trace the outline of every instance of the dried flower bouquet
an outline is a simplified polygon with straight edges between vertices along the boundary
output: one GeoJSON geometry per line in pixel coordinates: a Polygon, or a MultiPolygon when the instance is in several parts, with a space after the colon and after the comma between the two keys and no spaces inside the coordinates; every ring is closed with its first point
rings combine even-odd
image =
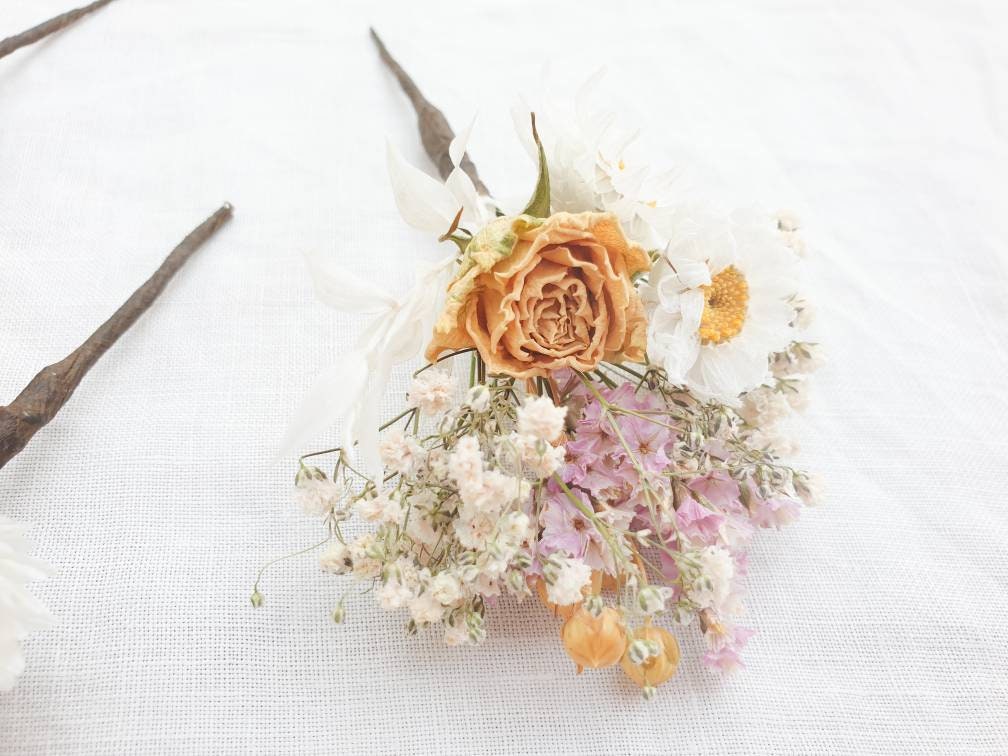
{"type": "MultiPolygon", "coordinates": [[[[514,606],[502,596],[533,597],[564,621],[559,637],[578,670],[619,665],[648,698],[676,672],[680,652],[675,633],[702,632],[708,666],[730,672],[753,631],[739,624],[748,542],[760,528],[785,526],[818,497],[814,478],[780,461],[790,445],[777,430],[780,421],[805,402],[808,375],[820,360],[818,348],[802,336],[811,314],[799,291],[798,271],[803,248],[794,219],[751,212],[726,215],[650,195],[663,182],[624,162],[625,140],[615,133],[609,115],[583,116],[574,131],[561,119],[547,123],[548,148],[532,123],[529,149],[540,170],[533,197],[520,212],[506,213],[480,194],[462,166],[469,129],[451,143],[452,171],[443,184],[409,165],[390,146],[389,165],[396,201],[406,222],[451,245],[452,253],[419,271],[414,289],[399,299],[313,255],[309,261],[321,298],[342,310],[376,314],[352,353],[321,377],[292,425],[290,440],[308,438],[335,420],[343,424],[343,447],[301,457],[295,493],[305,512],[321,518],[328,540],[321,568],[374,586],[373,596],[383,608],[404,613],[409,633],[435,627],[450,645],[481,642],[486,613],[514,606]],[[423,352],[428,362],[414,374],[403,413],[383,425],[377,409],[392,369],[423,352]],[[356,516],[370,525],[362,535],[348,522],[356,516]]],[[[342,600],[333,618],[345,617],[342,600]]]]}

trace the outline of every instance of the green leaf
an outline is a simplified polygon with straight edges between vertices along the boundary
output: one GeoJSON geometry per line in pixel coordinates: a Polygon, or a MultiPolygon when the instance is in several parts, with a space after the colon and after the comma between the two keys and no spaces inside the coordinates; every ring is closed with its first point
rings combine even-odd
{"type": "Polygon", "coordinates": [[[531,121],[533,137],[538,149],[539,167],[537,184],[534,192],[528,204],[522,212],[522,214],[544,219],[550,215],[550,186],[548,166],[543,146],[536,128],[535,112],[531,116],[531,121]]]}

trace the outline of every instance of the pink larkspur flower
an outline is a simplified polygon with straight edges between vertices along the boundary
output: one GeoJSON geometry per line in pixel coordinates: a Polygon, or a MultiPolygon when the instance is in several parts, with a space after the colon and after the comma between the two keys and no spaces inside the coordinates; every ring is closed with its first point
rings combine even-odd
{"type": "Polygon", "coordinates": [[[798,518],[800,513],[800,504],[792,499],[776,497],[768,499],[755,498],[751,507],[751,518],[753,523],[760,527],[778,529],[789,524],[798,518]]]}
{"type": "Polygon", "coordinates": [[[676,518],[680,531],[693,541],[711,545],[718,538],[721,525],[725,520],[724,516],[704,507],[691,497],[686,497],[676,512],[676,518]]]}
{"type": "MultiPolygon", "coordinates": [[[[551,492],[550,498],[541,515],[543,531],[539,544],[539,551],[543,554],[550,554],[560,551],[576,558],[582,559],[594,569],[604,569],[611,560],[605,555],[606,546],[601,536],[593,524],[575,507],[568,501],[564,493],[557,489],[551,492]]],[[[574,494],[579,496],[579,492],[575,489],[574,494]]],[[[587,501],[587,497],[581,497],[587,501]]]]}
{"type": "Polygon", "coordinates": [[[741,509],[739,485],[725,473],[716,472],[711,474],[693,479],[689,483],[690,489],[702,495],[718,509],[729,512],[741,509]]]}
{"type": "Polygon", "coordinates": [[[726,630],[723,634],[710,630],[705,635],[709,649],[702,658],[705,664],[724,673],[730,673],[745,666],[741,659],[740,653],[747,643],[750,637],[756,632],[752,629],[737,626],[726,630]]]}

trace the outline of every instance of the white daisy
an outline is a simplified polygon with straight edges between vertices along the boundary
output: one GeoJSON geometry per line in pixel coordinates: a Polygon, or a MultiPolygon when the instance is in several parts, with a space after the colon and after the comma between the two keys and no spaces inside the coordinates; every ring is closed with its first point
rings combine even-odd
{"type": "Polygon", "coordinates": [[[665,369],[671,382],[686,386],[698,396],[737,405],[739,396],[770,379],[769,355],[786,347],[793,337],[794,308],[787,300],[797,292],[797,257],[783,242],[771,219],[754,213],[740,213],[724,219],[701,210],[690,209],[659,221],[670,241],[663,256],[654,264],[647,283],[639,289],[649,312],[649,357],[665,369]]]}
{"type": "Polygon", "coordinates": [[[25,661],[19,642],[31,631],[47,624],[52,620],[48,610],[26,590],[26,583],[42,578],[48,573],[48,567],[28,556],[28,546],[23,534],[23,525],[0,515],[0,693],[12,689],[17,678],[24,671],[25,661]]]}

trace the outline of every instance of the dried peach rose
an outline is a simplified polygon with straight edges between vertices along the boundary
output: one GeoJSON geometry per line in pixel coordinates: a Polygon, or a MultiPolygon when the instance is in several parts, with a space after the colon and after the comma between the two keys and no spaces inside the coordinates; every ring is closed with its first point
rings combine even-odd
{"type": "Polygon", "coordinates": [[[644,309],[633,283],[633,276],[650,268],[645,250],[627,240],[614,214],[586,212],[574,214],[561,212],[544,219],[524,215],[496,219],[470,241],[458,273],[449,287],[447,300],[425,355],[432,362],[444,351],[476,347],[491,372],[522,378],[544,376],[563,367],[589,372],[601,361],[643,361],[647,327],[644,309]]]}

